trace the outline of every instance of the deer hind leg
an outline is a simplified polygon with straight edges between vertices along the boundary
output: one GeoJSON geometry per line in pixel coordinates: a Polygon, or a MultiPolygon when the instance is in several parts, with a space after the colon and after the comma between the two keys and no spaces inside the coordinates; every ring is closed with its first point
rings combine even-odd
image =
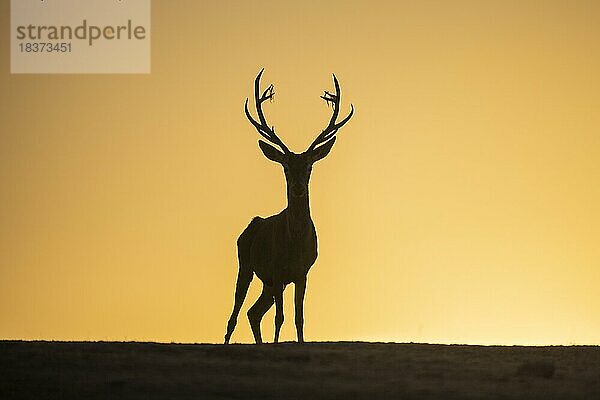
{"type": "Polygon", "coordinates": [[[235,293],[235,300],[232,313],[228,321],[226,333],[224,339],[224,343],[228,344],[237,323],[237,318],[247,293],[251,281],[253,277],[253,273],[251,269],[247,269],[240,266],[237,279],[235,293]]]}
{"type": "Polygon", "coordinates": [[[276,307],[275,324],[274,343],[278,343],[279,339],[280,330],[282,325],[284,321],[283,298],[283,294],[284,286],[279,287],[275,288],[274,299],[276,307]]]}
{"type": "Polygon", "coordinates": [[[249,309],[247,314],[254,337],[256,343],[261,345],[262,341],[261,330],[260,324],[262,319],[264,315],[272,306],[274,301],[272,289],[266,285],[263,285],[263,290],[261,294],[253,306],[249,309]]]}

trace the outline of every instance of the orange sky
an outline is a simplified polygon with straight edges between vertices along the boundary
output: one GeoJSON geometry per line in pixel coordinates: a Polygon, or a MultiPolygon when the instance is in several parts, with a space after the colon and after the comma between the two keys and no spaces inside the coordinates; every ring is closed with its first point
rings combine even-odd
{"type": "MultiPolygon", "coordinates": [[[[332,86],[330,73],[335,72],[342,86],[344,111],[352,101],[357,110],[327,158],[314,167],[311,185],[311,207],[320,242],[320,255],[309,276],[305,313],[306,340],[365,340],[500,344],[600,344],[600,74],[600,3],[593,1],[438,1],[214,2],[153,0],[152,5],[152,73],[148,75],[10,75],[8,27],[0,41],[0,339],[139,340],[190,342],[221,342],[232,304],[236,272],[235,240],[254,215],[269,216],[286,206],[282,169],[261,156],[256,135],[243,115],[243,100],[252,94],[252,79],[264,65],[264,83],[275,83],[276,101],[265,106],[270,120],[291,149],[302,152],[328,120],[330,111],[318,96],[332,86]]],[[[250,342],[252,337],[244,314],[261,289],[255,278],[232,341],[250,342]]],[[[295,339],[291,295],[288,289],[282,340],[295,339]]],[[[10,26],[9,1],[0,4],[1,26],[10,26]]],[[[263,337],[272,339],[272,310],[263,321],[263,337]]]]}

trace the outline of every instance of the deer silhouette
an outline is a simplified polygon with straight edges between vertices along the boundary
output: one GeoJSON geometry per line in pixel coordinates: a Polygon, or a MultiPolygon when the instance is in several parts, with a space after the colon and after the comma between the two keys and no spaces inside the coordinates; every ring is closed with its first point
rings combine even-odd
{"type": "Polygon", "coordinates": [[[321,97],[328,105],[332,105],[332,115],[328,125],[316,138],[305,152],[299,154],[291,152],[276,134],[274,127],[267,124],[261,105],[267,100],[272,101],[274,96],[274,88],[271,83],[261,94],[260,83],[264,67],[255,78],[254,87],[254,97],[258,121],[253,118],[248,109],[248,98],[245,103],[245,113],[249,121],[263,138],[280,148],[279,150],[262,140],[258,141],[259,146],[266,158],[283,165],[287,187],[287,207],[278,214],[266,218],[255,217],[237,240],[239,268],[235,291],[235,299],[232,313],[228,321],[224,342],[228,344],[235,328],[238,316],[254,274],[263,282],[262,293],[247,313],[256,344],[262,343],[260,323],[264,315],[275,302],[276,308],[274,342],[278,343],[280,330],[284,320],[283,293],[287,284],[294,283],[295,291],[295,323],[298,342],[304,342],[303,329],[304,322],[303,307],[308,272],[317,259],[317,234],[310,214],[309,195],[309,181],[313,164],[327,156],[336,140],[336,132],[350,120],[354,112],[353,104],[350,112],[341,122],[337,122],[340,107],[341,93],[337,78],[333,75],[335,94],[325,91],[321,97]]]}

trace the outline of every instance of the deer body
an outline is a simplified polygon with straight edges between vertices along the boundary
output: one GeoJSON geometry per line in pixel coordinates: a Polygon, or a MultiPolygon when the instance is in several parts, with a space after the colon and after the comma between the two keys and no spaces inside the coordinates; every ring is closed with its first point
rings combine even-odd
{"type": "Polygon", "coordinates": [[[247,99],[244,112],[259,134],[272,143],[280,147],[281,151],[259,139],[259,147],[267,158],[282,165],[284,169],[286,179],[288,205],[282,212],[267,218],[255,217],[237,240],[239,267],[235,293],[235,301],[232,313],[229,319],[224,343],[228,343],[234,330],[241,307],[254,274],[264,283],[261,295],[248,312],[248,317],[256,343],[262,343],[260,323],[264,315],[275,302],[276,307],[274,343],[278,341],[280,329],[284,319],[283,310],[283,291],[288,284],[295,283],[295,321],[298,341],[303,343],[303,303],[306,286],[307,274],[317,258],[317,239],[316,230],[310,214],[308,190],[312,165],[329,153],[336,139],[335,134],[352,116],[354,108],[345,119],[338,123],[336,121],[339,111],[340,89],[334,74],[335,95],[326,91],[322,98],[332,103],[334,111],[328,126],[317,137],[305,152],[298,154],[291,152],[276,135],[273,127],[268,126],[262,110],[262,102],[273,99],[274,93],[272,84],[260,95],[260,79],[263,69],[255,80],[255,101],[259,122],[250,115],[247,99]]]}
{"type": "Polygon", "coordinates": [[[256,217],[242,234],[240,240],[248,243],[248,264],[253,266],[254,272],[259,279],[267,285],[273,286],[275,282],[285,285],[292,283],[304,278],[316,260],[317,256],[317,241],[316,230],[310,217],[305,221],[291,221],[290,214],[287,209],[280,213],[265,219],[256,217]]]}
{"type": "Polygon", "coordinates": [[[249,249],[249,263],[254,267],[254,271],[260,280],[271,286],[275,282],[285,285],[304,279],[317,257],[317,237],[315,227],[310,214],[308,187],[310,168],[301,163],[288,166],[285,172],[292,178],[292,169],[301,171],[301,182],[298,186],[288,185],[287,191],[288,205],[283,211],[276,215],[263,219],[257,216],[250,225],[255,224],[254,232],[251,236],[252,243],[249,249]]]}

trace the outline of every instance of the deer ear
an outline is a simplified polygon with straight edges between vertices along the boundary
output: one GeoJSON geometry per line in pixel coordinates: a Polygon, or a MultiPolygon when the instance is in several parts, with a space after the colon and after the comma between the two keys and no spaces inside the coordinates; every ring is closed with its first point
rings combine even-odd
{"type": "Polygon", "coordinates": [[[336,140],[336,137],[332,138],[334,139],[328,141],[324,144],[319,147],[318,147],[311,152],[311,160],[313,163],[320,160],[329,154],[336,140]]]}
{"type": "Polygon", "coordinates": [[[284,153],[283,153],[274,147],[261,140],[259,140],[259,146],[263,153],[269,160],[274,161],[280,163],[282,163],[284,159],[284,153]]]}

